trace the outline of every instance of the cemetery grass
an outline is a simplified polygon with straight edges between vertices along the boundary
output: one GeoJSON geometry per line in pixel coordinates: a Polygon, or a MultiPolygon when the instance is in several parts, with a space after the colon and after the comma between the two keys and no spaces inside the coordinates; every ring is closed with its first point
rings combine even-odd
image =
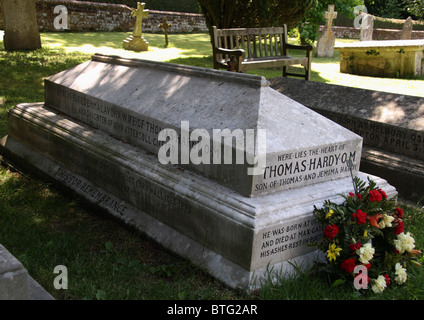
{"type": "MultiPolygon", "coordinates": [[[[411,280],[398,290],[388,290],[381,295],[361,294],[349,284],[332,287],[334,280],[308,272],[299,271],[298,275],[287,279],[279,278],[277,285],[269,283],[263,289],[248,295],[229,289],[187,261],[176,256],[134,231],[87,205],[78,198],[37,177],[25,174],[3,165],[0,171],[0,243],[19,259],[38,282],[57,299],[213,299],[412,299],[424,299],[424,272],[410,272],[411,280]],[[68,268],[69,290],[56,290],[52,284],[56,275],[52,271],[56,265],[64,265],[68,268]]],[[[7,134],[7,111],[17,103],[43,101],[43,78],[69,68],[89,59],[93,51],[103,47],[105,41],[113,41],[112,34],[122,42],[123,33],[114,33],[102,38],[101,34],[64,34],[43,34],[41,39],[50,39],[50,46],[46,44],[43,49],[30,52],[21,51],[8,53],[3,50],[0,41],[0,138],[7,134]],[[87,37],[86,43],[92,41],[97,45],[93,48],[89,45],[80,50],[74,49],[83,43],[73,37],[87,37]],[[100,38],[102,42],[95,42],[100,38]]],[[[171,60],[156,55],[160,60],[206,67],[211,67],[210,45],[206,35],[191,35],[203,45],[187,43],[187,35],[179,35],[180,43],[173,39],[168,49],[161,45],[164,35],[156,35],[157,43],[149,39],[151,44],[162,50],[170,49],[171,60]],[[179,52],[178,57],[173,57],[175,49],[179,52]]],[[[403,205],[404,209],[409,213],[417,247],[422,249],[424,242],[424,219],[420,205],[403,205]]],[[[270,77],[279,75],[280,71],[270,70],[270,77]]],[[[314,71],[312,76],[322,78],[322,74],[314,71]]],[[[331,60],[323,59],[323,64],[332,64],[331,60]]],[[[115,47],[119,51],[120,43],[115,47]]]]}

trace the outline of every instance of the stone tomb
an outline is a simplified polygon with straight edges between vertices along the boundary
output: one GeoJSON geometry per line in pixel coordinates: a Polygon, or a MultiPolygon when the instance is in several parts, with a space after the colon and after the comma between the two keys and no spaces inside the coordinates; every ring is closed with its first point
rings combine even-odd
{"type": "Polygon", "coordinates": [[[340,52],[340,72],[367,76],[386,77],[396,77],[424,75],[424,40],[382,40],[380,41],[362,41],[358,43],[339,44],[334,48],[340,52]]]}
{"type": "Polygon", "coordinates": [[[396,187],[401,196],[416,201],[421,200],[424,195],[424,98],[420,97],[376,91],[315,82],[308,83],[295,79],[287,79],[279,77],[270,80],[270,86],[281,93],[316,111],[359,135],[363,138],[363,146],[361,164],[362,171],[383,177],[396,187]],[[306,96],[304,92],[314,93],[306,96]]]}
{"type": "MultiPolygon", "coordinates": [[[[108,56],[94,55],[92,60],[45,79],[45,103],[19,104],[9,112],[8,134],[1,142],[3,155],[18,164],[33,168],[71,189],[93,203],[141,231],[167,248],[197,264],[233,288],[250,289],[260,286],[262,277],[269,272],[289,272],[293,266],[288,261],[305,266],[314,259],[316,252],[309,244],[320,239],[323,232],[312,217],[313,205],[321,206],[326,199],[341,202],[340,193],[352,192],[352,182],[347,160],[352,160],[352,173],[366,179],[365,174],[359,172],[362,138],[272,89],[263,77],[171,64],[108,56]],[[214,129],[229,129],[233,134],[239,129],[246,134],[245,160],[236,163],[236,155],[241,148],[236,138],[224,144],[220,163],[215,162],[199,164],[182,164],[183,154],[179,159],[179,164],[162,164],[158,156],[164,146],[173,139],[170,134],[165,142],[158,137],[165,128],[176,134],[182,151],[190,143],[191,150],[206,156],[209,138],[212,144],[214,129]],[[254,130],[254,148],[248,149],[248,130],[254,130]],[[230,147],[233,163],[225,163],[225,146],[230,147]],[[266,137],[259,134],[262,129],[266,132],[266,137]],[[256,167],[260,172],[248,173],[256,167]]],[[[380,178],[373,177],[390,197],[397,191],[380,178]]]]}

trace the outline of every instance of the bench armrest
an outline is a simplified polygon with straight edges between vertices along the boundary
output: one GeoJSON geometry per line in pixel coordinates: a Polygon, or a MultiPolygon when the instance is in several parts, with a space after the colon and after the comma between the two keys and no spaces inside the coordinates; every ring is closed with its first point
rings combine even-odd
{"type": "Polygon", "coordinates": [[[227,49],[215,47],[214,50],[214,54],[222,54],[233,55],[237,57],[242,57],[245,51],[242,49],[227,49]]]}

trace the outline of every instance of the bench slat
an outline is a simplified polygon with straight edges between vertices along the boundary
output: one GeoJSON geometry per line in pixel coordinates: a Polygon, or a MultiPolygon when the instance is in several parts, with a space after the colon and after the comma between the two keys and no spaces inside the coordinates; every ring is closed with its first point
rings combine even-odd
{"type": "Polygon", "coordinates": [[[218,29],[213,26],[214,54],[214,68],[218,69],[223,67],[228,66],[227,62],[232,56],[239,57],[241,61],[234,67],[236,71],[244,71],[255,68],[283,67],[283,76],[294,75],[287,72],[287,67],[293,65],[302,65],[305,69],[305,74],[295,75],[303,77],[307,80],[310,80],[312,50],[312,46],[296,46],[292,45],[287,42],[287,28],[284,24],[283,27],[255,28],[240,28],[218,29]],[[288,48],[307,51],[305,56],[300,58],[296,57],[292,57],[288,55],[288,48]],[[242,51],[236,52],[231,50],[239,49],[243,49],[244,53],[242,51]],[[218,49],[230,49],[225,52],[218,49]]]}

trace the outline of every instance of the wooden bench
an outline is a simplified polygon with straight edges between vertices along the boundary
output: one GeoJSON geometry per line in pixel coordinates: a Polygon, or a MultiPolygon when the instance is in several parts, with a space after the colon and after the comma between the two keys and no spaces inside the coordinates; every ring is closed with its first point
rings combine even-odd
{"type": "Polygon", "coordinates": [[[217,69],[224,68],[230,71],[244,72],[250,69],[281,67],[283,68],[283,76],[295,76],[304,78],[310,81],[311,73],[312,46],[307,45],[303,46],[289,44],[287,40],[287,26],[283,24],[283,27],[255,28],[244,28],[218,29],[213,25],[213,46],[214,68],[217,69]],[[304,74],[291,73],[287,72],[287,67],[293,65],[300,65],[306,69],[304,74]],[[288,49],[302,50],[306,53],[304,57],[293,57],[288,55],[288,49]]]}

